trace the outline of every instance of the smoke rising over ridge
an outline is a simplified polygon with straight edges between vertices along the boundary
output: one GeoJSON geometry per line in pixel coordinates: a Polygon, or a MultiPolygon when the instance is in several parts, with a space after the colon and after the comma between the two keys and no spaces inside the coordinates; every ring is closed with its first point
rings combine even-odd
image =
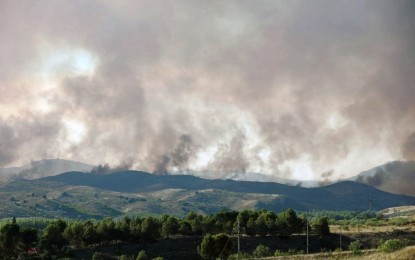
{"type": "Polygon", "coordinates": [[[114,166],[128,160],[134,168],[163,174],[169,171],[201,170],[245,172],[254,171],[306,180],[317,179],[328,181],[351,175],[391,160],[414,159],[415,98],[415,4],[411,1],[224,1],[107,1],[42,1],[30,2],[5,0],[0,3],[0,94],[0,168],[45,158],[63,158],[88,162],[92,164],[107,163],[114,166]]]}

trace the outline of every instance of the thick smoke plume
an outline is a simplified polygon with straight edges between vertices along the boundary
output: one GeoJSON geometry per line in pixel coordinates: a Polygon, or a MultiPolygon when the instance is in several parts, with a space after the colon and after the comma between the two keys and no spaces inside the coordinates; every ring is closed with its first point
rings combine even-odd
{"type": "Polygon", "coordinates": [[[131,158],[131,168],[165,174],[172,171],[196,170],[218,172],[259,172],[307,180],[325,180],[321,173],[333,168],[330,180],[349,176],[387,161],[414,158],[415,83],[415,5],[413,1],[358,1],[162,1],[87,1],[79,0],[47,1],[5,1],[0,4],[0,167],[7,167],[45,158],[63,158],[97,164],[106,162],[113,166],[131,158]]]}
{"type": "Polygon", "coordinates": [[[415,160],[415,132],[414,132],[408,136],[404,142],[402,146],[402,153],[405,159],[410,160],[415,160]]]}
{"type": "Polygon", "coordinates": [[[408,162],[396,162],[392,162],[378,167],[374,169],[375,173],[367,175],[362,175],[358,176],[357,181],[362,182],[386,191],[395,193],[400,194],[404,194],[408,195],[415,196],[415,162],[412,161],[408,162]]]}

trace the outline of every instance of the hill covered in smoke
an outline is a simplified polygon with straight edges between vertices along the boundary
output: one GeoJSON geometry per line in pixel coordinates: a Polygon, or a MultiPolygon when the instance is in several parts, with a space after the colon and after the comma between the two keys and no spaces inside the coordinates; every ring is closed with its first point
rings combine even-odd
{"type": "Polygon", "coordinates": [[[327,1],[323,0],[305,1],[120,1],[75,0],[62,2],[39,0],[34,5],[32,1],[0,1],[1,42],[0,57],[0,168],[24,164],[28,159],[63,158],[97,164],[106,162],[115,165],[131,160],[133,168],[161,174],[185,170],[221,172],[264,172],[283,178],[329,181],[339,179],[391,160],[415,160],[415,58],[415,28],[414,1],[327,1]]]}
{"type": "Polygon", "coordinates": [[[350,179],[370,185],[379,189],[393,193],[400,194],[404,194],[408,195],[415,196],[415,161],[393,161],[364,172],[350,179]]]}
{"type": "Polygon", "coordinates": [[[93,165],[75,161],[60,159],[43,159],[45,160],[33,161],[23,166],[14,167],[6,168],[0,168],[0,178],[11,179],[25,178],[26,179],[34,179],[42,177],[51,176],[66,172],[73,171],[88,172],[94,169],[93,165]]]}

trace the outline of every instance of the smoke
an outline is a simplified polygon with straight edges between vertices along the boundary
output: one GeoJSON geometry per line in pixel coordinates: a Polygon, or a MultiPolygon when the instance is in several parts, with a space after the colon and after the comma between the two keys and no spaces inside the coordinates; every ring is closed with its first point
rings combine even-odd
{"type": "Polygon", "coordinates": [[[197,152],[198,147],[193,141],[191,136],[187,134],[184,134],[179,137],[179,141],[177,145],[172,152],[168,154],[164,154],[161,156],[156,164],[155,169],[153,172],[154,173],[162,175],[165,175],[169,173],[169,171],[183,172],[187,168],[189,161],[197,152]]]}
{"type": "Polygon", "coordinates": [[[414,132],[408,136],[404,142],[401,149],[402,149],[402,153],[405,159],[408,160],[415,160],[415,132],[414,132]]]}
{"type": "Polygon", "coordinates": [[[318,186],[323,186],[328,185],[334,182],[333,181],[332,179],[331,181],[331,176],[333,176],[334,171],[332,170],[324,172],[321,174],[321,178],[318,182],[318,186]]]}
{"type": "Polygon", "coordinates": [[[415,162],[397,162],[399,161],[386,164],[373,169],[374,173],[365,175],[359,175],[356,180],[386,191],[399,194],[404,194],[408,195],[415,196],[415,192],[413,188],[415,184],[415,162]]]}
{"type": "Polygon", "coordinates": [[[103,174],[107,174],[115,172],[126,171],[132,168],[132,162],[130,161],[125,161],[118,165],[116,165],[112,167],[107,163],[103,164],[99,164],[99,165],[92,168],[90,172],[92,174],[96,174],[98,175],[103,174]]]}
{"type": "Polygon", "coordinates": [[[116,166],[131,157],[131,168],[165,174],[172,171],[201,170],[217,172],[218,177],[224,172],[260,172],[298,179],[326,179],[322,174],[326,169],[333,169],[331,180],[352,175],[370,167],[392,160],[414,158],[413,129],[415,122],[414,88],[415,4],[411,1],[265,1],[261,2],[231,1],[188,2],[184,1],[136,1],[110,2],[77,0],[52,2],[41,0],[34,3],[5,0],[0,3],[0,94],[0,168],[47,158],[62,158],[88,162],[95,165],[103,161],[116,166]]]}
{"type": "Polygon", "coordinates": [[[206,171],[213,169],[218,172],[219,176],[224,174],[232,172],[237,173],[244,173],[249,167],[249,160],[244,150],[246,139],[246,134],[242,131],[238,131],[228,144],[222,142],[218,147],[218,149],[215,154],[211,163],[206,166],[206,171]]]}

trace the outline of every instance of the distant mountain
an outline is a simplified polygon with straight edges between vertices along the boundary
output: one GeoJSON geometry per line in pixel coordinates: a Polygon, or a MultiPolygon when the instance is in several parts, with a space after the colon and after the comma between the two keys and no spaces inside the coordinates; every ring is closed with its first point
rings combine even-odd
{"type": "Polygon", "coordinates": [[[349,179],[351,180],[370,185],[379,189],[385,191],[398,194],[405,194],[415,196],[415,161],[393,161],[364,172],[363,172],[356,176],[349,179]]]}
{"type": "Polygon", "coordinates": [[[369,206],[369,199],[372,199],[372,208],[378,210],[397,205],[415,205],[415,198],[413,197],[392,194],[378,190],[367,185],[349,181],[341,182],[326,186],[314,188],[306,188],[270,182],[257,182],[226,180],[209,180],[191,176],[181,175],[155,175],[143,172],[133,171],[126,171],[105,175],[95,175],[77,172],[73,172],[45,178],[42,180],[60,182],[72,185],[82,185],[107,190],[130,193],[160,191],[166,189],[203,190],[210,189],[223,190],[241,193],[250,193],[284,195],[287,201],[287,207],[292,207],[301,210],[317,209],[338,210],[367,210],[369,206]]]}
{"type": "Polygon", "coordinates": [[[46,159],[38,161],[33,161],[29,164],[20,167],[0,168],[0,176],[8,178],[13,177],[33,179],[48,176],[60,174],[66,172],[75,171],[84,172],[88,172],[92,170],[94,166],[92,165],[75,161],[59,159],[46,159]]]}
{"type": "Polygon", "coordinates": [[[190,175],[199,177],[207,179],[218,179],[242,181],[267,182],[275,182],[289,185],[294,186],[311,187],[315,187],[320,186],[318,181],[306,181],[286,178],[282,178],[271,174],[266,174],[254,172],[233,172],[225,173],[221,172],[219,173],[212,171],[186,171],[188,172],[174,173],[170,173],[176,175],[190,175]]]}
{"type": "Polygon", "coordinates": [[[276,211],[292,208],[300,211],[317,210],[369,210],[379,210],[391,207],[410,205],[415,205],[415,197],[406,196],[388,193],[364,184],[350,181],[346,181],[318,188],[307,188],[270,182],[253,182],[216,179],[212,180],[186,175],[155,175],[138,171],[124,171],[105,174],[96,174],[77,172],[69,172],[33,180],[18,179],[0,187],[0,217],[23,216],[97,218],[102,218],[108,216],[120,216],[124,214],[161,214],[166,213],[183,216],[192,211],[204,214],[214,213],[224,208],[236,210],[258,208],[263,208],[276,211]]]}

